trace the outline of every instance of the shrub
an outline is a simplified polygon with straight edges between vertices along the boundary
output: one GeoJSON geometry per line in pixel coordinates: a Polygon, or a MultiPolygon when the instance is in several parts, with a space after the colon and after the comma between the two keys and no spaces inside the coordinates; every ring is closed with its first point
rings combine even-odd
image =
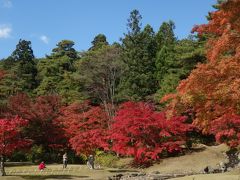
{"type": "Polygon", "coordinates": [[[184,123],[186,119],[184,116],[174,117],[167,119],[165,112],[158,112],[154,111],[154,107],[148,104],[141,102],[125,102],[121,107],[114,118],[115,122],[112,124],[111,135],[110,135],[113,142],[112,150],[120,154],[125,155],[130,155],[135,157],[135,163],[140,164],[148,164],[154,160],[160,159],[161,154],[173,154],[181,152],[182,150],[181,146],[186,143],[186,133],[192,129],[191,125],[184,123]]]}
{"type": "Polygon", "coordinates": [[[96,151],[95,161],[102,166],[107,167],[116,167],[116,164],[119,158],[114,154],[109,152],[109,153],[102,151],[96,151]]]}

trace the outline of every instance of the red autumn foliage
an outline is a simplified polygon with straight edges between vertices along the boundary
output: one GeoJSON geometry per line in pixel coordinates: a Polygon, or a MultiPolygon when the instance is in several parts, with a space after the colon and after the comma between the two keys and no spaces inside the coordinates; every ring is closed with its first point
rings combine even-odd
{"type": "Polygon", "coordinates": [[[184,145],[186,141],[186,133],[191,129],[191,125],[185,124],[184,122],[186,118],[182,116],[180,117],[174,117],[168,120],[167,120],[165,112],[155,112],[153,106],[142,102],[133,103],[135,102],[125,102],[118,111],[114,120],[116,121],[112,124],[111,131],[111,138],[113,142],[112,150],[120,154],[125,155],[130,155],[134,156],[136,162],[144,163],[150,160],[154,160],[159,159],[162,153],[176,153],[182,151],[181,145],[184,145]]]}
{"type": "Polygon", "coordinates": [[[10,115],[17,115],[29,121],[29,124],[26,130],[27,135],[33,140],[35,145],[42,145],[45,147],[49,147],[56,148],[63,147],[65,143],[65,139],[63,131],[58,124],[54,122],[54,119],[58,117],[60,106],[61,108],[60,100],[58,96],[40,96],[33,100],[25,94],[19,94],[14,96],[9,99],[9,107],[10,115]]]}
{"type": "Polygon", "coordinates": [[[200,36],[205,33],[209,38],[207,44],[207,56],[208,60],[206,64],[199,64],[196,69],[192,71],[188,78],[179,84],[176,95],[170,104],[170,107],[179,113],[186,111],[190,111],[194,112],[194,116],[193,123],[205,133],[212,133],[213,128],[216,135],[216,139],[220,142],[225,142],[231,146],[235,146],[239,141],[234,140],[234,144],[232,140],[237,137],[240,130],[238,127],[238,121],[236,117],[239,113],[240,95],[240,72],[239,74],[240,64],[240,4],[240,0],[230,0],[222,3],[220,9],[212,13],[211,14],[211,19],[208,24],[197,26],[192,30],[196,31],[200,36]],[[225,126],[225,123],[229,123],[233,126],[225,126]],[[223,137],[229,137],[223,140],[223,137]],[[225,127],[225,129],[219,127],[225,127]]]}
{"type": "Polygon", "coordinates": [[[231,147],[233,148],[238,146],[240,143],[240,116],[238,115],[227,114],[215,120],[211,123],[211,132],[216,135],[216,140],[220,143],[225,143],[231,147]]]}
{"type": "Polygon", "coordinates": [[[79,154],[81,153],[88,154],[92,153],[98,148],[102,148],[107,149],[108,145],[107,140],[108,142],[108,132],[109,124],[107,116],[103,109],[99,106],[91,106],[87,101],[83,103],[74,103],[66,107],[62,108],[61,115],[57,120],[62,123],[64,127],[65,132],[69,139],[70,146],[79,154]]]}
{"type": "Polygon", "coordinates": [[[31,141],[22,137],[21,134],[22,128],[27,126],[28,122],[27,120],[24,120],[18,117],[15,117],[11,119],[0,119],[0,155],[3,156],[8,156],[12,154],[15,150],[19,149],[24,148],[29,145],[30,145],[31,141]]]}

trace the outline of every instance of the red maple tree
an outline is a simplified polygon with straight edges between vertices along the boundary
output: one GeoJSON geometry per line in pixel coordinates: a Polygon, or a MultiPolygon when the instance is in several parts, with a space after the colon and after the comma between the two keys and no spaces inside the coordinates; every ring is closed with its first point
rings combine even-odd
{"type": "Polygon", "coordinates": [[[240,116],[238,115],[230,114],[226,114],[215,120],[211,122],[211,132],[215,135],[217,142],[226,144],[233,148],[238,146],[240,143],[240,116]]]}
{"type": "MultiPolygon", "coordinates": [[[[192,71],[188,78],[180,83],[177,89],[177,93],[173,95],[169,95],[163,98],[163,100],[172,99],[170,106],[173,110],[179,113],[189,111],[193,112],[193,123],[205,133],[214,133],[217,139],[228,144],[237,144],[231,142],[232,138],[224,140],[222,135],[227,131],[231,132],[228,136],[232,136],[233,129],[224,124],[228,122],[234,126],[238,127],[238,118],[235,117],[239,115],[240,93],[240,75],[239,71],[240,67],[240,18],[239,14],[240,4],[240,0],[230,0],[221,4],[219,9],[211,14],[209,23],[203,25],[197,26],[192,30],[197,32],[200,36],[203,34],[208,36],[207,51],[207,57],[208,61],[204,64],[198,65],[196,69],[192,71]],[[218,127],[222,123],[221,127],[225,126],[225,130],[218,127]]],[[[239,128],[234,128],[234,133],[237,138],[239,132],[239,128]]]]}
{"type": "Polygon", "coordinates": [[[108,139],[108,131],[109,125],[107,116],[104,110],[99,106],[93,106],[87,101],[81,103],[74,103],[66,107],[62,108],[61,115],[58,119],[59,123],[60,121],[64,127],[65,132],[69,139],[70,146],[79,154],[81,153],[85,154],[89,154],[94,152],[98,148],[107,149],[108,145],[107,141],[108,139]]]}
{"type": "Polygon", "coordinates": [[[13,116],[17,115],[29,121],[29,124],[26,130],[27,135],[32,139],[34,144],[41,145],[46,148],[62,148],[65,144],[66,140],[65,139],[64,133],[59,124],[55,123],[54,119],[58,117],[61,104],[60,98],[57,96],[40,96],[34,99],[32,99],[25,94],[18,94],[10,98],[8,107],[10,114],[9,116],[13,116]]]}
{"type": "Polygon", "coordinates": [[[122,104],[121,108],[117,112],[116,116],[114,119],[115,121],[112,125],[110,133],[111,135],[110,137],[112,141],[112,150],[120,154],[125,155],[130,155],[134,156],[136,162],[141,163],[146,163],[150,160],[154,160],[159,159],[161,154],[166,153],[174,153],[182,151],[181,145],[185,144],[186,136],[186,132],[191,129],[191,125],[185,124],[184,122],[186,118],[182,116],[180,117],[174,117],[168,120],[167,120],[165,112],[158,112],[154,111],[154,107],[148,104],[141,102],[127,102],[122,104]]]}
{"type": "Polygon", "coordinates": [[[4,161],[6,156],[10,156],[15,150],[19,149],[24,148],[29,145],[31,141],[27,139],[23,138],[21,134],[22,128],[27,126],[28,122],[27,120],[24,120],[18,117],[14,117],[16,118],[8,119],[0,119],[0,175],[2,176],[6,175],[4,168],[4,161]]]}

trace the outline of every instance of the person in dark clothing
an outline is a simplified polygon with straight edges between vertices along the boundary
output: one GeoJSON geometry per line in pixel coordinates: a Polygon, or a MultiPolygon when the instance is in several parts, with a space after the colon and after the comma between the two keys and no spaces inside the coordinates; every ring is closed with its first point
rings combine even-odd
{"type": "Polygon", "coordinates": [[[88,165],[90,169],[94,169],[94,162],[95,160],[93,155],[89,155],[87,165],[88,163],[88,165]]]}

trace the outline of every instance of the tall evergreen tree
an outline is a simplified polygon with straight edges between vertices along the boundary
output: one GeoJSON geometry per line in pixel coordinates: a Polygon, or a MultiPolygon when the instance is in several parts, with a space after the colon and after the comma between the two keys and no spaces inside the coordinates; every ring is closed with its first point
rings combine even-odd
{"type": "Polygon", "coordinates": [[[16,48],[11,55],[7,59],[3,60],[2,68],[6,70],[7,72],[6,78],[5,78],[1,88],[1,93],[5,93],[6,96],[16,93],[20,91],[30,93],[37,85],[36,77],[37,75],[37,70],[33,52],[30,41],[22,40],[20,39],[17,45],[16,44],[16,48]]]}
{"type": "Polygon", "coordinates": [[[141,21],[142,17],[138,10],[134,9],[130,14],[130,16],[128,20],[126,21],[128,21],[127,25],[128,31],[128,35],[130,36],[134,36],[140,33],[141,29],[141,24],[142,26],[141,21]]]}
{"type": "Polygon", "coordinates": [[[160,94],[165,93],[165,89],[162,93],[162,89],[165,85],[169,87],[167,88],[168,90],[170,85],[170,89],[175,89],[173,88],[173,84],[177,84],[178,80],[176,73],[175,68],[178,67],[178,63],[176,60],[174,49],[176,42],[176,38],[174,34],[175,25],[173,21],[168,21],[170,22],[163,22],[159,29],[158,33],[156,34],[157,48],[157,52],[155,64],[156,66],[156,72],[155,72],[157,83],[160,89],[159,91],[158,89],[158,96],[160,90],[160,94]],[[167,79],[168,82],[166,84],[166,79],[167,79]],[[171,74],[171,78],[168,75],[171,74]],[[168,77],[166,78],[166,74],[168,77]]]}
{"type": "Polygon", "coordinates": [[[26,61],[28,62],[33,60],[34,58],[33,50],[32,50],[31,46],[31,42],[29,41],[24,40],[20,39],[18,44],[16,45],[16,49],[14,51],[11,56],[15,61],[26,61]]]}
{"type": "Polygon", "coordinates": [[[17,75],[23,83],[23,90],[33,90],[36,86],[37,85],[36,78],[37,73],[36,64],[34,60],[34,56],[33,51],[31,47],[31,42],[29,41],[24,40],[20,40],[16,47],[16,50],[12,53],[11,57],[17,64],[16,73],[17,75]]]}
{"type": "Polygon", "coordinates": [[[204,60],[203,45],[205,41],[204,39],[197,39],[192,37],[187,39],[177,40],[174,34],[175,27],[174,22],[171,21],[167,22],[163,22],[159,29],[159,30],[156,36],[157,46],[158,51],[156,57],[155,66],[156,64],[156,77],[159,88],[157,92],[157,99],[161,98],[163,95],[174,92],[180,80],[186,78],[190,72],[195,66],[199,62],[203,62],[204,60]]]}
{"type": "Polygon", "coordinates": [[[136,100],[144,99],[155,92],[156,86],[154,75],[155,67],[155,59],[156,49],[155,34],[151,26],[147,25],[142,31],[141,28],[141,18],[142,18],[140,14],[137,10],[133,10],[130,15],[130,17],[128,20],[128,32],[122,40],[123,54],[122,58],[127,67],[127,69],[121,81],[120,89],[124,98],[136,100]]]}
{"type": "Polygon", "coordinates": [[[169,22],[163,22],[159,29],[159,30],[156,35],[156,38],[158,49],[159,52],[164,45],[166,46],[170,46],[172,45],[176,42],[176,38],[174,34],[175,25],[173,21],[170,20],[169,22]]]}
{"type": "Polygon", "coordinates": [[[157,77],[159,85],[159,89],[157,92],[157,98],[158,100],[166,94],[175,92],[178,84],[181,80],[187,78],[192,69],[194,69],[198,62],[205,62],[205,56],[203,47],[205,42],[200,39],[190,37],[186,39],[176,41],[173,47],[163,46],[161,50],[157,54],[156,66],[159,71],[156,72],[157,77]]]}
{"type": "Polygon", "coordinates": [[[75,43],[73,41],[69,40],[64,40],[60,41],[56,46],[58,46],[52,50],[52,52],[51,56],[47,56],[53,58],[65,56],[65,55],[69,57],[69,58],[76,59],[77,57],[77,52],[73,47],[75,43]]]}
{"type": "Polygon", "coordinates": [[[175,60],[173,48],[165,45],[163,45],[163,46],[157,54],[156,59],[155,66],[156,64],[156,77],[158,81],[159,86],[161,86],[161,83],[164,76],[167,73],[168,69],[174,66],[176,62],[174,62],[175,60]]]}
{"type": "Polygon", "coordinates": [[[77,51],[73,48],[74,42],[67,40],[63,40],[57,44],[57,47],[52,50],[52,54],[43,59],[39,60],[37,67],[39,72],[38,75],[38,79],[40,83],[38,87],[35,91],[37,95],[57,94],[62,96],[64,102],[68,103],[81,98],[80,90],[81,88],[76,82],[76,78],[74,73],[76,69],[74,65],[79,58],[77,58],[77,51]]]}
{"type": "Polygon", "coordinates": [[[88,50],[97,50],[103,47],[104,46],[110,45],[109,44],[107,41],[107,39],[105,35],[103,34],[98,34],[91,43],[92,43],[92,47],[88,50]]]}

